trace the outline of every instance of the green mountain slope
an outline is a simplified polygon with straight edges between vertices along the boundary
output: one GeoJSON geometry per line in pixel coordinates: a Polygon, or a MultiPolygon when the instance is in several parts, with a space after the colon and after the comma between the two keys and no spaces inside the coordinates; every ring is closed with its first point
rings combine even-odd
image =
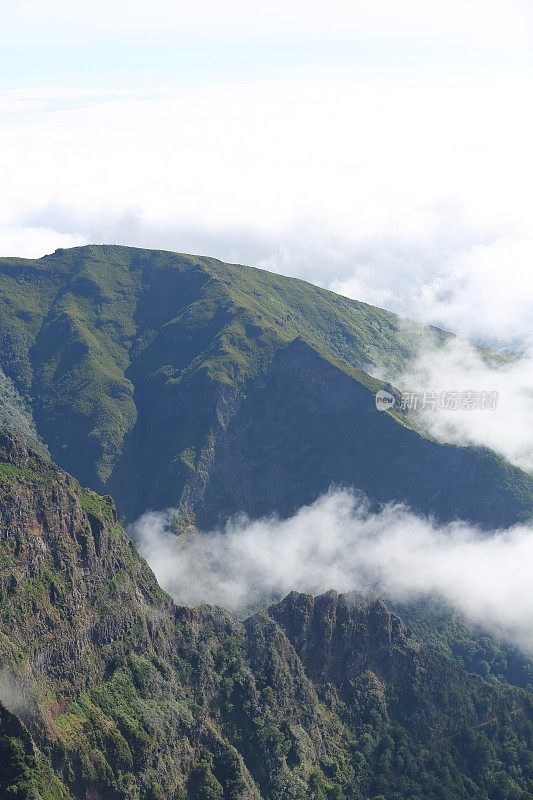
{"type": "Polygon", "coordinates": [[[452,659],[469,671],[484,677],[490,676],[520,686],[533,693],[533,660],[518,648],[501,638],[490,633],[483,627],[470,623],[460,614],[443,602],[433,597],[404,603],[397,603],[392,607],[413,631],[418,639],[444,656],[452,659]]]}
{"type": "Polygon", "coordinates": [[[13,382],[0,370],[0,428],[8,429],[22,438],[35,450],[43,454],[47,454],[47,449],[36,431],[31,409],[17,390],[13,382]]]}
{"type": "Polygon", "coordinates": [[[319,598],[293,593],[277,605],[240,623],[218,608],[179,608],[164,594],[118,524],[112,501],[80,488],[78,482],[32,452],[13,436],[0,433],[0,797],[40,800],[309,800],[409,799],[527,800],[533,796],[531,761],[533,710],[531,696],[519,689],[472,675],[418,642],[382,600],[371,596],[326,594],[319,598]]]}
{"type": "Polygon", "coordinates": [[[406,325],[393,314],[328,292],[305,282],[205,258],[129,248],[96,246],[59,251],[40,260],[0,259],[0,366],[33,413],[34,425],[55,461],[93,489],[113,492],[121,513],[131,519],[149,508],[179,507],[182,525],[211,525],[240,510],[253,516],[274,511],[288,513],[337,483],[357,487],[375,501],[404,500],[420,511],[446,519],[460,516],[485,525],[505,525],[532,516],[533,479],[486,450],[438,445],[418,433],[408,415],[376,412],[372,395],[381,384],[367,374],[381,368],[396,372],[406,364],[424,330],[406,325]]]}

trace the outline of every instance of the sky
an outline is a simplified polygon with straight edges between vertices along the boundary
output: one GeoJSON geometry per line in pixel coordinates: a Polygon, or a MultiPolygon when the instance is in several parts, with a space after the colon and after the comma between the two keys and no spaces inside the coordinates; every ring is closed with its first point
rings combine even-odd
{"type": "Polygon", "coordinates": [[[533,73],[533,7],[529,1],[397,2],[226,2],[84,2],[0,0],[0,254],[38,257],[62,246],[105,242],[200,253],[302,277],[326,287],[496,346],[522,348],[531,328],[533,237],[530,224],[533,208],[533,114],[530,101],[533,73]]]}

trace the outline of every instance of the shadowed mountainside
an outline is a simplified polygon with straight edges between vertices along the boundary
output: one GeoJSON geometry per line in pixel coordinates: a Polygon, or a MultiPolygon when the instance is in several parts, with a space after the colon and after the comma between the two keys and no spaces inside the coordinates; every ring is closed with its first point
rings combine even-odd
{"type": "Polygon", "coordinates": [[[487,526],[507,525],[532,517],[533,479],[486,449],[441,445],[420,434],[409,414],[375,411],[374,392],[383,385],[369,375],[380,369],[398,373],[414,354],[421,338],[430,334],[439,342],[449,335],[406,323],[393,314],[292,279],[248,267],[224,264],[214,259],[122,247],[92,246],[58,251],[39,260],[0,259],[0,366],[6,377],[0,384],[0,413],[4,397],[3,423],[35,445],[38,433],[55,461],[93,489],[113,493],[120,512],[130,520],[149,508],[177,507],[181,526],[212,526],[239,511],[254,517],[274,512],[288,514],[328,490],[332,484],[360,488],[374,503],[401,500],[420,511],[447,520],[459,517],[487,526]]]}

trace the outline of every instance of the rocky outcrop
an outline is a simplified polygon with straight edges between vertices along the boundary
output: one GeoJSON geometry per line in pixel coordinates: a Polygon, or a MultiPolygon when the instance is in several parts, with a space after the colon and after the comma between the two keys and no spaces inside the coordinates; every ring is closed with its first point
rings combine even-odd
{"type": "Polygon", "coordinates": [[[409,635],[400,619],[393,614],[381,598],[355,592],[341,595],[333,590],[318,597],[292,592],[280,603],[270,608],[269,613],[284,629],[303,663],[307,672],[313,680],[341,685],[357,679],[364,670],[370,669],[381,679],[387,682],[404,680],[405,665],[418,655],[421,648],[409,635]]]}

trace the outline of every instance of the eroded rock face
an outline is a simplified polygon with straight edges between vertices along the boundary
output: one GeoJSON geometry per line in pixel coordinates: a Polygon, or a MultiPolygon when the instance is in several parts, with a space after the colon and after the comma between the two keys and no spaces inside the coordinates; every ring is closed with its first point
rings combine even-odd
{"type": "MultiPolygon", "coordinates": [[[[241,759],[205,710],[195,718],[191,710],[197,698],[208,694],[201,680],[188,685],[185,665],[182,678],[172,663],[180,658],[180,631],[196,627],[192,620],[185,622],[171,600],[158,586],[154,576],[121,529],[111,500],[80,489],[75,480],[30,452],[8,435],[0,437],[0,458],[3,468],[0,490],[0,596],[1,600],[0,671],[19,687],[25,702],[24,714],[28,740],[35,742],[50,769],[54,766],[59,782],[76,797],[126,798],[149,795],[161,785],[171,798],[185,792],[192,765],[206,754],[206,780],[216,786],[211,759],[216,751],[220,762],[234,763],[231,780],[241,787],[236,797],[257,798],[257,790],[241,759]]],[[[191,663],[196,657],[194,648],[185,653],[191,663]]],[[[199,614],[197,627],[209,624],[199,614]]]]}
{"type": "Polygon", "coordinates": [[[531,733],[531,711],[525,693],[473,677],[423,648],[380,598],[329,592],[319,598],[293,593],[280,603],[240,623],[221,609],[177,607],[166,595],[117,522],[112,501],[80,488],[76,481],[7,434],[0,436],[0,796],[87,800],[293,800],[343,798],[353,800],[395,793],[398,798],[436,797],[436,773],[451,797],[486,798],[494,784],[493,763],[517,793],[528,791],[528,737],[531,733]]]}
{"type": "Polygon", "coordinates": [[[0,440],[0,457],[11,469],[6,471],[6,479],[0,489],[0,529],[3,564],[1,590],[6,599],[2,630],[10,638],[12,645],[23,648],[36,679],[54,679],[74,691],[104,674],[106,667],[105,648],[126,639],[134,629],[138,647],[146,649],[154,646],[145,620],[148,606],[170,608],[170,604],[159,588],[152,573],[137,556],[131,543],[124,536],[118,524],[112,500],[81,491],[75,481],[51,464],[30,453],[12,437],[5,435],[0,440]]]}
{"type": "Polygon", "coordinates": [[[331,591],[317,597],[292,592],[282,602],[270,608],[269,613],[285,631],[299,656],[308,675],[323,692],[333,687],[343,706],[342,717],[353,720],[368,691],[369,684],[378,687],[386,701],[387,715],[407,726],[413,736],[427,737],[429,731],[443,735],[450,734],[462,724],[467,725],[477,712],[468,697],[459,702],[465,686],[469,685],[479,693],[482,686],[476,677],[459,672],[453,664],[440,658],[420,645],[405,626],[380,597],[355,592],[344,595],[331,591]],[[451,719],[449,713],[449,705],[457,705],[457,710],[451,719]]]}
{"type": "Polygon", "coordinates": [[[393,614],[381,598],[355,593],[340,595],[333,590],[318,597],[293,592],[281,602],[270,609],[269,613],[284,629],[303,662],[308,673],[313,679],[337,684],[356,679],[365,669],[372,669],[383,681],[398,677],[400,662],[418,652],[420,648],[408,634],[400,619],[393,614]]]}

